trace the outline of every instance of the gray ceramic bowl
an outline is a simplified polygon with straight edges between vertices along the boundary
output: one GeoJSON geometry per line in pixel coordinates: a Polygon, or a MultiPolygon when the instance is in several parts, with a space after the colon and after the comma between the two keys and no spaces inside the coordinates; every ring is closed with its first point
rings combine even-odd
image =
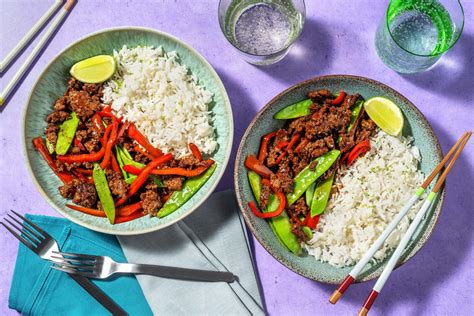
{"type": "MultiPolygon", "coordinates": [[[[351,267],[337,268],[329,264],[317,260],[311,256],[298,257],[286,250],[280,243],[265,220],[255,217],[247,207],[247,202],[254,199],[247,177],[247,171],[244,165],[245,156],[257,153],[262,135],[278,129],[283,126],[284,122],[273,119],[273,115],[281,109],[291,104],[306,98],[309,91],[325,88],[334,91],[344,90],[349,93],[359,93],[366,99],[375,96],[384,96],[394,101],[401,109],[405,117],[405,125],[402,133],[405,137],[409,135],[414,137],[414,143],[420,150],[422,158],[420,168],[426,175],[442,160],[442,151],[437,138],[423,114],[406,98],[391,88],[379,82],[362,77],[343,75],[332,75],[314,78],[295,85],[284,91],[270,101],[255,117],[246,131],[240,144],[237,155],[234,172],[237,200],[246,222],[255,237],[272,256],[287,267],[305,277],[326,283],[340,284],[351,269],[351,267]]],[[[422,223],[404,252],[399,265],[404,263],[416,254],[429,238],[440,214],[445,192],[443,188],[422,223]]],[[[362,272],[357,281],[362,282],[378,277],[382,271],[385,262],[381,262],[372,266],[367,266],[362,272]]]]}
{"type": "Polygon", "coordinates": [[[61,214],[72,221],[93,230],[105,233],[121,235],[129,235],[145,233],[161,229],[182,219],[191,213],[203,203],[214,190],[223,174],[228,162],[231,150],[233,137],[233,120],[231,106],[225,89],[219,77],[210,64],[194,49],[173,36],[152,29],[137,27],[122,27],[98,31],[74,42],[51,61],[39,77],[31,92],[24,116],[24,145],[28,165],[35,183],[39,191],[50,204],[61,214]],[[70,66],[83,59],[100,54],[112,54],[113,50],[120,50],[123,45],[134,47],[141,45],[156,46],[162,46],[166,52],[176,51],[180,59],[198,79],[201,84],[214,94],[212,108],[214,120],[213,124],[216,129],[218,148],[213,157],[217,164],[217,168],[211,177],[201,189],[186,203],[173,213],[161,219],[145,217],[122,224],[110,225],[106,219],[83,214],[65,207],[66,200],[59,193],[57,188],[62,184],[45,162],[34,149],[32,145],[32,139],[38,136],[43,136],[46,125],[45,118],[52,110],[54,102],[57,98],[63,95],[66,89],[70,66]]]}

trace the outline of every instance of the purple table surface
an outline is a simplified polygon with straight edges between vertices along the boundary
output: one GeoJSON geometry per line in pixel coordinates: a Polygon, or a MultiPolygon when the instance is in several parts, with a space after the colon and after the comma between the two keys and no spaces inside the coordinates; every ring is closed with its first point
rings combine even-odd
{"type": "MultiPolygon", "coordinates": [[[[424,114],[432,125],[445,152],[464,131],[474,127],[474,28],[472,23],[474,6],[473,0],[464,1],[466,25],[459,43],[430,71],[414,75],[401,75],[386,67],[377,56],[373,44],[376,27],[384,15],[389,1],[350,1],[336,0],[307,1],[307,17],[302,35],[286,58],[278,64],[263,68],[255,67],[243,61],[222,35],[217,18],[218,0],[196,1],[144,1],[80,0],[12,98],[0,111],[0,217],[9,209],[25,212],[58,216],[36,190],[28,173],[22,147],[22,117],[30,90],[47,63],[65,47],[82,36],[100,29],[117,26],[142,26],[154,28],[174,35],[196,48],[213,66],[221,77],[232,103],[235,125],[234,153],[246,127],[256,112],[274,96],[291,85],[312,77],[328,74],[351,74],[369,77],[387,84],[409,98],[424,114]]],[[[401,268],[395,271],[372,309],[375,315],[463,315],[474,309],[474,297],[470,289],[474,279],[473,210],[474,144],[471,140],[448,179],[446,200],[441,217],[432,237],[416,256],[401,268]]],[[[276,261],[255,241],[255,256],[268,312],[275,315],[288,315],[294,313],[301,315],[356,314],[374,283],[370,282],[353,286],[335,307],[327,300],[334,287],[309,280],[290,271],[276,261]]],[[[2,59],[51,4],[54,0],[0,0],[0,56],[2,59]]],[[[8,310],[8,297],[18,244],[4,229],[0,229],[0,315],[15,315],[16,311],[8,310]]],[[[34,46],[30,46],[1,79],[2,90],[34,46]]],[[[218,190],[233,188],[232,160],[218,190]]]]}

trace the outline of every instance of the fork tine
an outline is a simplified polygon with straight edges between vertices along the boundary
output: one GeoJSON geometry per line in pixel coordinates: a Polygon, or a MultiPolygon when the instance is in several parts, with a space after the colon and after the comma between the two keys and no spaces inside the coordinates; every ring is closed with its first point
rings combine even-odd
{"type": "Polygon", "coordinates": [[[11,229],[10,227],[6,225],[2,222],[0,222],[0,224],[4,226],[10,233],[26,246],[30,249],[34,251],[36,250],[36,247],[32,245],[29,241],[24,238],[11,229]]]}
{"type": "Polygon", "coordinates": [[[34,231],[33,230],[23,223],[19,221],[11,215],[9,214],[7,214],[10,218],[20,225],[33,235],[35,238],[36,236],[37,241],[41,242],[44,238],[42,235],[40,235],[34,231]]]}
{"type": "Polygon", "coordinates": [[[50,268],[61,271],[71,274],[74,274],[83,276],[91,278],[95,277],[96,276],[92,273],[87,272],[77,271],[73,269],[64,268],[56,266],[50,266],[50,268]]]}
{"type": "Polygon", "coordinates": [[[58,263],[54,262],[55,266],[59,266],[65,268],[69,268],[78,271],[92,272],[94,267],[89,265],[79,265],[69,264],[64,262],[58,263]]]}
{"type": "Polygon", "coordinates": [[[93,265],[95,262],[96,261],[91,261],[87,259],[74,259],[66,258],[58,256],[51,256],[51,258],[60,260],[64,262],[65,261],[71,262],[72,263],[85,264],[89,264],[93,265]]]}
{"type": "Polygon", "coordinates": [[[36,248],[39,243],[36,239],[33,238],[28,232],[23,230],[18,226],[11,222],[8,218],[4,218],[4,220],[8,223],[20,233],[24,236],[22,236],[25,240],[27,240],[36,248]]]}
{"type": "Polygon", "coordinates": [[[12,210],[9,210],[19,217],[24,221],[29,224],[29,225],[35,229],[45,237],[47,237],[51,238],[51,236],[37,225],[35,224],[30,220],[29,220],[23,216],[16,212],[12,210]]]}
{"type": "Polygon", "coordinates": [[[53,253],[56,253],[60,255],[65,256],[71,257],[77,259],[91,259],[96,260],[98,256],[93,255],[81,254],[77,253],[59,252],[53,251],[53,253]]]}

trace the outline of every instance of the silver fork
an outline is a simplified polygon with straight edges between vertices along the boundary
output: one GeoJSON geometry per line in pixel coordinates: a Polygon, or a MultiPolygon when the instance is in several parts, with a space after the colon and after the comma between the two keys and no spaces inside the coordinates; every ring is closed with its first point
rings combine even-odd
{"type": "Polygon", "coordinates": [[[73,253],[57,252],[58,256],[53,256],[56,266],[51,267],[55,269],[73,274],[76,274],[91,278],[105,279],[114,274],[143,274],[157,276],[166,278],[197,281],[218,282],[225,282],[230,283],[234,281],[235,277],[231,272],[213,271],[183,268],[166,266],[142,264],[118,263],[108,256],[99,256],[73,253]]]}
{"type": "MultiPolygon", "coordinates": [[[[0,222],[14,237],[43,259],[48,260],[53,262],[58,261],[57,255],[53,259],[53,254],[59,253],[59,247],[55,239],[45,231],[31,221],[11,209],[12,213],[16,215],[14,218],[11,214],[7,214],[8,218],[4,217],[4,221],[9,224],[5,224],[2,220],[0,222]]],[[[70,274],[71,278],[75,281],[101,304],[114,315],[127,315],[127,313],[119,306],[99,288],[89,280],[83,276],[70,274]]]]}

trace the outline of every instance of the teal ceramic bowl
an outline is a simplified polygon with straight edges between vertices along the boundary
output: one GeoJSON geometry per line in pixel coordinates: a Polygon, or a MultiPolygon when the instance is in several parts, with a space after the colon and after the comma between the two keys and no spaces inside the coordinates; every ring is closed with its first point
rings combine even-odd
{"type": "MultiPolygon", "coordinates": [[[[305,277],[326,283],[340,284],[353,267],[338,268],[326,263],[317,260],[313,257],[308,255],[299,257],[292,254],[282,246],[266,221],[254,216],[247,206],[247,202],[254,199],[247,177],[247,171],[244,165],[245,157],[249,154],[254,154],[258,152],[262,135],[274,131],[283,126],[283,122],[273,119],[273,115],[283,108],[298,101],[306,99],[309,91],[325,88],[331,91],[338,91],[343,90],[351,94],[359,93],[366,99],[375,96],[384,96],[392,100],[400,106],[405,118],[405,124],[402,132],[404,136],[413,136],[415,145],[420,149],[422,159],[419,167],[427,175],[442,160],[442,151],[437,138],[423,114],[406,98],[391,88],[379,82],[362,77],[342,75],[332,75],[319,77],[302,82],[284,91],[274,98],[257,114],[246,131],[239,146],[234,170],[236,194],[239,205],[248,226],[256,238],[269,253],[283,265],[305,277]]],[[[404,253],[399,264],[399,266],[414,256],[427,241],[433,230],[441,210],[445,192],[443,188],[404,253]]],[[[382,271],[385,262],[381,262],[366,267],[356,281],[360,282],[365,281],[378,277],[382,271]]]]}
{"type": "Polygon", "coordinates": [[[52,206],[61,214],[72,221],[93,230],[105,233],[120,235],[130,235],[146,233],[164,228],[182,219],[193,212],[199,205],[203,203],[216,187],[227,165],[231,151],[233,136],[233,120],[230,102],[225,89],[219,77],[210,64],[195,50],[175,37],[152,29],[136,27],[126,27],[102,30],[87,36],[77,41],[68,47],[52,60],[39,77],[30,94],[24,117],[24,146],[28,165],[33,179],[39,191],[52,206]],[[65,92],[70,67],[75,63],[83,59],[100,54],[112,54],[113,50],[120,50],[124,44],[130,47],[150,45],[155,47],[162,46],[165,51],[176,51],[181,60],[198,79],[201,84],[214,94],[212,109],[217,137],[218,148],[213,157],[217,164],[217,168],[212,176],[200,190],[185,204],[175,212],[162,219],[145,217],[126,223],[111,226],[106,219],[95,217],[71,210],[65,207],[66,200],[59,194],[58,187],[62,184],[45,162],[34,149],[32,145],[32,139],[43,134],[46,125],[45,118],[52,110],[55,100],[65,92]]]}

